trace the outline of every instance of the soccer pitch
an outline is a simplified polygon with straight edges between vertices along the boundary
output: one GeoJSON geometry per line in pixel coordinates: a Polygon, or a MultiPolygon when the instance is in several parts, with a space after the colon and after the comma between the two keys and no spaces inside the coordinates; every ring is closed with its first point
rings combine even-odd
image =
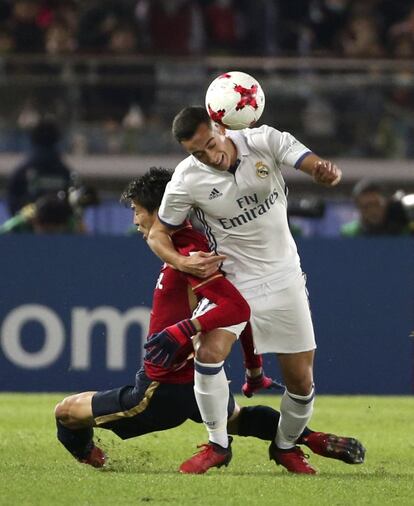
{"type": "MultiPolygon", "coordinates": [[[[233,459],[228,468],[210,470],[207,474],[199,476],[180,475],[177,471],[179,464],[196,450],[195,446],[206,441],[203,427],[191,422],[171,431],[151,434],[124,442],[107,431],[96,430],[96,439],[109,456],[108,466],[101,470],[77,463],[56,440],[53,413],[54,406],[63,394],[0,394],[0,470],[1,482],[0,505],[78,506],[87,505],[203,505],[351,505],[414,504],[414,475],[412,434],[414,430],[414,399],[410,397],[317,397],[311,428],[359,438],[367,448],[366,464],[353,466],[311,455],[310,460],[321,472],[316,476],[301,476],[291,475],[267,459],[268,443],[250,438],[235,438],[233,445],[233,459]]],[[[278,408],[279,398],[272,396],[257,396],[249,400],[239,399],[241,404],[269,404],[278,408]]]]}

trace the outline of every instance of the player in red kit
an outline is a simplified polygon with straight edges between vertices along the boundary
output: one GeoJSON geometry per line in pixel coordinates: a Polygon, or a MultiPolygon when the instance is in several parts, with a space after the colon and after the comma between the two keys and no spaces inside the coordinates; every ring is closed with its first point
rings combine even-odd
{"type": "MultiPolygon", "coordinates": [[[[218,271],[208,278],[201,280],[164,265],[157,282],[154,294],[146,356],[143,367],[137,372],[135,384],[101,392],[85,392],[65,398],[55,409],[59,440],[78,461],[102,468],[105,462],[105,454],[93,443],[93,428],[97,427],[111,430],[124,440],[151,432],[169,429],[182,424],[188,419],[201,423],[202,421],[193,390],[194,369],[192,336],[199,331],[213,335],[215,331],[239,333],[240,326],[249,318],[249,308],[237,290],[218,271]],[[201,310],[192,317],[192,312],[197,303],[210,306],[210,310],[204,314],[201,310]]],[[[134,208],[134,222],[146,238],[171,175],[169,170],[152,168],[147,174],[131,182],[123,196],[134,208]]],[[[269,407],[259,406],[240,408],[229,394],[227,410],[229,432],[243,436],[252,436],[271,441],[275,436],[279,413],[269,407]]],[[[357,440],[312,431],[305,429],[300,440],[318,454],[352,463],[362,463],[365,449],[357,440]]],[[[208,251],[204,237],[187,223],[172,235],[174,246],[183,254],[189,254],[193,251],[208,251]]],[[[229,464],[232,450],[224,452],[212,443],[203,448],[201,463],[195,470],[180,469],[184,472],[204,472],[211,468],[229,464]]],[[[246,362],[262,371],[260,360],[256,363],[251,349],[246,346],[246,362]]],[[[263,380],[258,386],[267,386],[263,380]]],[[[250,337],[246,331],[246,343],[250,337]]]]}

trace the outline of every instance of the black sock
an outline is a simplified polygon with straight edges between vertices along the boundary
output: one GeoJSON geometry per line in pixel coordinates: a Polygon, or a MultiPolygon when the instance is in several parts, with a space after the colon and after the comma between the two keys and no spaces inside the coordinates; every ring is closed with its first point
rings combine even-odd
{"type": "MultiPolygon", "coordinates": [[[[247,437],[248,436],[256,437],[264,440],[271,441],[275,439],[280,416],[279,412],[267,406],[262,406],[245,407],[241,408],[238,423],[238,435],[247,437]]],[[[302,433],[298,439],[298,444],[302,443],[301,438],[307,436],[315,431],[313,431],[306,426],[302,433]]]]}
{"type": "Polygon", "coordinates": [[[92,427],[72,430],[66,427],[56,420],[57,430],[57,438],[62,444],[76,459],[85,459],[93,446],[93,431],[92,427]]]}
{"type": "Polygon", "coordinates": [[[270,441],[274,439],[276,435],[278,423],[280,415],[279,412],[267,406],[259,406],[245,407],[241,408],[238,423],[238,435],[243,436],[250,436],[259,438],[265,440],[270,441]]]}

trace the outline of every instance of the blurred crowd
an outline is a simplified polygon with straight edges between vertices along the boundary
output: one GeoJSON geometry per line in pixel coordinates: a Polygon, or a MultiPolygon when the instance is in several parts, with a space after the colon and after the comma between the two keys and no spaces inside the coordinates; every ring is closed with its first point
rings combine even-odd
{"type": "MultiPolygon", "coordinates": [[[[414,0],[33,0],[0,0],[0,71],[6,91],[0,98],[0,152],[28,152],[25,161],[12,172],[7,191],[7,210],[11,218],[0,229],[0,233],[24,231],[85,232],[84,214],[99,202],[95,191],[81,185],[74,172],[62,162],[60,149],[76,154],[169,154],[179,149],[169,133],[172,116],[186,103],[200,103],[211,68],[197,65],[198,59],[183,71],[179,60],[147,58],[134,67],[134,59],[113,58],[106,64],[98,57],[111,55],[176,56],[218,55],[231,56],[300,56],[411,59],[414,55],[414,0]],[[84,64],[63,65],[65,58],[48,59],[44,65],[33,57],[16,64],[2,55],[85,55],[84,64]],[[49,112],[59,121],[54,125],[40,121],[49,112]],[[62,62],[54,67],[53,61],[62,62]]],[[[257,78],[271,82],[263,121],[281,129],[291,131],[306,144],[325,156],[414,158],[414,83],[411,69],[403,67],[381,80],[375,67],[367,68],[363,82],[338,70],[334,82],[328,73],[301,67],[283,74],[262,69],[257,78]]],[[[376,182],[362,181],[353,191],[354,220],[337,229],[337,235],[352,237],[363,235],[397,235],[410,233],[407,223],[413,224],[413,196],[386,196],[376,182]]],[[[300,227],[292,219],[292,230],[297,235],[306,235],[300,227]]],[[[321,206],[312,210],[321,213],[321,206]]]]}
{"type": "Polygon", "coordinates": [[[223,55],[231,62],[233,56],[319,56],[318,62],[329,56],[357,58],[399,58],[400,63],[391,73],[388,67],[363,66],[356,70],[336,66],[333,71],[302,66],[291,70],[251,68],[250,72],[267,86],[266,108],[262,120],[283,130],[294,131],[299,138],[327,156],[406,158],[414,158],[414,77],[409,63],[414,54],[414,0],[33,0],[0,0],[0,83],[7,92],[0,94],[0,152],[24,152],[28,146],[27,131],[45,111],[56,115],[67,128],[63,141],[65,150],[74,154],[135,154],[170,153],[178,150],[169,133],[171,118],[186,103],[202,103],[205,86],[218,70],[196,58],[187,59],[185,66],[180,58],[121,58],[122,55],[171,56],[223,55]],[[29,55],[42,56],[12,59],[7,55],[29,55]],[[83,55],[81,61],[64,57],[68,55],[83,55]],[[59,58],[43,59],[45,53],[59,58]]]}
{"type": "Polygon", "coordinates": [[[406,0],[207,0],[0,0],[0,53],[99,54],[134,54],[189,55],[202,53],[236,55],[318,55],[356,57],[397,57],[408,58],[414,56],[414,0],[406,0]]]}

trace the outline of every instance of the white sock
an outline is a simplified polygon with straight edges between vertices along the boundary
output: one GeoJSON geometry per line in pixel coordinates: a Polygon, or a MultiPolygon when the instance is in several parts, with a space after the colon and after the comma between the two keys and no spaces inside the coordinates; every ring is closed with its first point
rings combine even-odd
{"type": "Polygon", "coordinates": [[[206,364],[195,360],[194,389],[196,399],[201,415],[204,424],[209,434],[209,441],[218,444],[224,448],[228,448],[227,421],[227,410],[229,398],[229,388],[225,372],[223,368],[223,362],[212,364],[206,364]]]}
{"type": "Polygon", "coordinates": [[[289,393],[286,389],[282,398],[280,408],[280,416],[277,434],[275,440],[277,447],[281,449],[287,449],[291,448],[295,445],[296,441],[308,423],[312,415],[314,400],[314,386],[309,395],[303,396],[289,393]]]}

